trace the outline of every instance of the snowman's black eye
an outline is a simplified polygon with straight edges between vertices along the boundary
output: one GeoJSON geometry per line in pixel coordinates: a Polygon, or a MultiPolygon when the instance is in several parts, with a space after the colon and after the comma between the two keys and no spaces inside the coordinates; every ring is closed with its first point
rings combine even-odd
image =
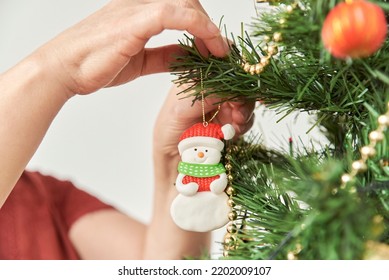
{"type": "Polygon", "coordinates": [[[208,150],[205,150],[205,152],[208,152],[208,150]]]}
{"type": "Polygon", "coordinates": [[[194,151],[197,151],[197,148],[194,148],[194,151]]]}

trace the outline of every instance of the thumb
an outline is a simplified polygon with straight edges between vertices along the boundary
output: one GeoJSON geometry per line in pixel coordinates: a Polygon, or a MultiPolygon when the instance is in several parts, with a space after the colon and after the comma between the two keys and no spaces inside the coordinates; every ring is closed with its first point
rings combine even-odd
{"type": "Polygon", "coordinates": [[[171,64],[175,62],[178,56],[186,55],[185,51],[178,45],[176,44],[174,45],[168,45],[160,47],[154,48],[146,48],[145,50],[142,68],[141,75],[142,76],[150,74],[165,72],[169,72],[170,70],[171,64]]]}

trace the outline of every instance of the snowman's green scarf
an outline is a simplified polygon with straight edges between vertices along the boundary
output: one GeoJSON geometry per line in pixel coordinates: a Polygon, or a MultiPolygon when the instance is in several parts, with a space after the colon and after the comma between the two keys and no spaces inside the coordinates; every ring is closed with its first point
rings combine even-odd
{"type": "Polygon", "coordinates": [[[225,172],[225,169],[222,163],[214,164],[199,164],[189,163],[183,162],[181,161],[178,166],[178,171],[179,173],[195,177],[199,177],[201,178],[206,177],[210,177],[218,175],[225,172]]]}

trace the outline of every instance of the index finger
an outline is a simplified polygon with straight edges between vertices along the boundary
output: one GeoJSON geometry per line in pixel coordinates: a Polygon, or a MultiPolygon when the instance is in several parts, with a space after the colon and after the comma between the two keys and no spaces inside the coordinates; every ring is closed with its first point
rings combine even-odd
{"type": "Polygon", "coordinates": [[[160,2],[158,3],[154,3],[155,7],[150,10],[147,17],[141,17],[136,23],[131,26],[131,30],[133,30],[138,38],[142,38],[146,41],[150,39],[151,37],[160,33],[166,29],[186,31],[198,38],[202,40],[210,52],[215,56],[222,57],[228,54],[229,50],[228,44],[222,37],[219,28],[211,21],[207,15],[197,9],[178,6],[171,3],[160,2]]]}

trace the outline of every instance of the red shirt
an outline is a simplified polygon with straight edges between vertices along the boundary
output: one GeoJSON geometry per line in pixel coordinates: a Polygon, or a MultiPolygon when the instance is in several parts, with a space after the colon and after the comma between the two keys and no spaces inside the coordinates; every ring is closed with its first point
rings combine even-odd
{"type": "Polygon", "coordinates": [[[69,238],[68,233],[71,226],[78,218],[87,213],[98,210],[110,207],[85,192],[75,188],[73,184],[67,181],[61,181],[49,176],[44,176],[36,172],[24,172],[3,206],[0,210],[0,259],[80,259],[69,238]]]}

